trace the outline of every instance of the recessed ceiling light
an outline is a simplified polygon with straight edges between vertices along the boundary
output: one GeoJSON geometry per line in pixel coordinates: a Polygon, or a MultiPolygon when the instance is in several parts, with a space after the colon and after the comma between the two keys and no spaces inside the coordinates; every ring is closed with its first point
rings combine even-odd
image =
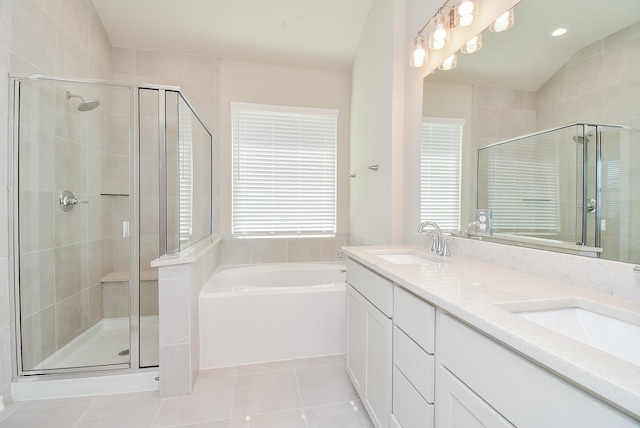
{"type": "Polygon", "coordinates": [[[559,28],[555,30],[551,33],[552,35],[552,36],[556,37],[564,35],[567,31],[567,29],[565,28],[559,28]]]}

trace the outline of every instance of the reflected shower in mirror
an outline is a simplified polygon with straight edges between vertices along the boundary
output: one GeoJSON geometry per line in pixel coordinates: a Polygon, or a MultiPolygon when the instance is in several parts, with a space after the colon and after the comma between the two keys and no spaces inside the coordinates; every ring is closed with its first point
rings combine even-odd
{"type": "MultiPolygon", "coordinates": [[[[476,207],[481,208],[487,189],[481,189],[475,180],[483,171],[476,171],[476,150],[504,141],[551,129],[567,127],[573,129],[562,144],[548,148],[541,141],[526,149],[538,154],[529,159],[523,151],[518,155],[537,172],[527,178],[530,185],[538,184],[534,176],[545,168],[551,168],[546,176],[556,177],[559,202],[548,212],[550,224],[561,225],[560,231],[553,228],[531,234],[542,241],[542,247],[557,250],[556,246],[548,246],[546,240],[564,242],[574,247],[578,242],[587,246],[595,245],[597,216],[602,215],[600,235],[602,249],[594,254],[608,259],[640,262],[639,220],[616,209],[618,203],[631,213],[640,207],[640,197],[629,189],[629,183],[639,182],[640,142],[636,129],[640,128],[640,97],[634,96],[640,89],[640,83],[635,72],[640,66],[640,4],[637,0],[581,1],[522,0],[515,7],[516,23],[507,33],[483,32],[483,49],[472,55],[458,55],[458,67],[450,71],[436,71],[425,78],[423,116],[465,119],[462,180],[463,194],[461,228],[473,220],[476,207]],[[582,156],[586,153],[595,166],[596,137],[575,133],[575,123],[613,124],[630,128],[619,136],[607,135],[620,128],[601,128],[602,169],[601,186],[610,186],[610,200],[603,194],[601,211],[582,217],[583,206],[592,204],[596,173],[591,173],[585,196],[582,187],[582,156]],[[553,37],[551,33],[561,26],[568,30],[563,36],[553,37]],[[615,10],[617,19],[602,19],[615,10]],[[568,152],[572,162],[564,160],[568,152]],[[583,237],[584,227],[588,237],[583,237]]],[[[510,241],[518,245],[526,245],[520,231],[512,234],[510,241]]],[[[521,201],[531,197],[520,194],[521,201]]]]}

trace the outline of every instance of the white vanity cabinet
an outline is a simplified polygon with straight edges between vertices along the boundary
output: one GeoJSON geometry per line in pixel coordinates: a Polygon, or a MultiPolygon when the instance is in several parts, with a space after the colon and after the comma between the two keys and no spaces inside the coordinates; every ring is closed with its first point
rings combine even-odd
{"type": "Polygon", "coordinates": [[[548,371],[524,357],[512,351],[446,313],[438,311],[436,319],[436,339],[437,359],[435,404],[436,408],[436,426],[440,428],[468,427],[628,427],[639,426],[639,422],[548,371]]]}
{"type": "Polygon", "coordinates": [[[434,426],[434,404],[435,386],[434,377],[435,360],[434,356],[435,346],[435,307],[417,297],[400,287],[395,285],[394,292],[393,374],[393,392],[391,426],[399,428],[430,428],[434,426]]]}
{"type": "Polygon", "coordinates": [[[393,283],[369,269],[348,258],[347,263],[347,372],[367,411],[374,425],[380,428],[388,428],[391,411],[392,377],[391,373],[392,361],[392,323],[391,318],[393,311],[393,283]]]}

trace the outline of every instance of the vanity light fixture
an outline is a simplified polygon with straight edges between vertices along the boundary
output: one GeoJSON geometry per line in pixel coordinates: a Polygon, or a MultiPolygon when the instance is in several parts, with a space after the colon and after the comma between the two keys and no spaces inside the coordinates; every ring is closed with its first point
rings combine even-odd
{"type": "Polygon", "coordinates": [[[424,36],[423,38],[420,32],[413,42],[413,47],[410,59],[410,67],[422,67],[427,59],[427,51],[424,46],[425,42],[424,36]]]}
{"type": "Polygon", "coordinates": [[[499,17],[494,22],[488,29],[492,32],[500,32],[505,31],[512,27],[514,23],[514,10],[510,9],[499,17]]]}
{"type": "Polygon", "coordinates": [[[558,28],[551,33],[552,36],[554,37],[558,37],[563,35],[568,31],[566,30],[568,29],[560,27],[562,28],[558,28]]]}
{"type": "Polygon", "coordinates": [[[482,34],[480,33],[467,42],[461,49],[460,51],[465,54],[469,54],[474,53],[478,51],[482,48],[482,34]]]}
{"type": "Polygon", "coordinates": [[[464,27],[471,25],[475,17],[478,13],[478,0],[459,0],[456,6],[456,17],[455,22],[457,26],[464,27]]]}
{"type": "Polygon", "coordinates": [[[457,64],[457,55],[454,53],[445,60],[438,68],[438,69],[446,71],[451,70],[455,68],[457,64]]]}
{"type": "Polygon", "coordinates": [[[451,22],[449,14],[442,13],[442,9],[441,8],[432,20],[433,24],[433,27],[429,34],[429,46],[431,49],[438,50],[443,48],[449,39],[451,22]]]}

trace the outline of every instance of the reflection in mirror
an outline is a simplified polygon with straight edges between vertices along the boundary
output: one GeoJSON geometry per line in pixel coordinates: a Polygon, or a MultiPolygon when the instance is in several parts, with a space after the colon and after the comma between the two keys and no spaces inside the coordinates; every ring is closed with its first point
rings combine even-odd
{"type": "MultiPolygon", "coordinates": [[[[461,229],[474,220],[475,208],[489,208],[489,189],[486,181],[476,182],[476,155],[485,162],[477,172],[478,179],[487,180],[490,165],[494,165],[493,176],[527,171],[531,174],[512,179],[512,197],[518,197],[522,205],[504,201],[508,210],[493,215],[497,231],[508,242],[563,251],[574,250],[578,242],[587,255],[630,262],[640,262],[640,219],[631,213],[640,211],[640,195],[631,189],[632,183],[640,183],[640,81],[637,77],[640,61],[640,2],[636,0],[582,1],[522,0],[515,8],[515,26],[505,33],[483,32],[483,50],[471,55],[458,55],[458,67],[451,71],[437,71],[425,78],[423,116],[465,119],[463,146],[461,229]],[[596,134],[601,140],[601,199],[596,198],[596,134]],[[518,146],[476,153],[477,149],[515,138],[519,141],[518,146]],[[628,128],[604,127],[584,132],[575,123],[606,123],[628,128]],[[518,228],[527,209],[536,217],[536,224],[518,228]],[[562,37],[552,37],[551,32],[561,26],[568,29],[562,37]],[[520,137],[554,128],[560,130],[525,139],[520,137]],[[601,204],[600,209],[588,212],[591,204],[601,204]],[[518,159],[519,165],[512,162],[505,166],[504,159],[518,159]],[[587,171],[587,186],[583,188],[583,170],[587,171]],[[616,10],[616,19],[602,19],[616,10]],[[527,191],[517,196],[516,192],[526,187],[527,191]]],[[[493,201],[506,197],[505,190],[496,190],[494,182],[493,201]]]]}

